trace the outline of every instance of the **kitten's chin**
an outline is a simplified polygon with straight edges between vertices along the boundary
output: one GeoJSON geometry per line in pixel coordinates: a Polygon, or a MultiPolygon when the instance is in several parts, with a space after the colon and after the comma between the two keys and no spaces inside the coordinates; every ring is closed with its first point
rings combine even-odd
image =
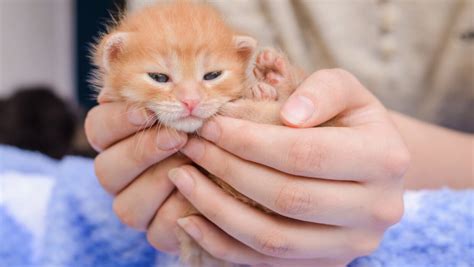
{"type": "Polygon", "coordinates": [[[174,121],[168,122],[163,124],[171,128],[173,128],[179,131],[190,133],[197,131],[203,124],[203,119],[201,119],[193,117],[185,117],[187,118],[182,118],[174,121]]]}

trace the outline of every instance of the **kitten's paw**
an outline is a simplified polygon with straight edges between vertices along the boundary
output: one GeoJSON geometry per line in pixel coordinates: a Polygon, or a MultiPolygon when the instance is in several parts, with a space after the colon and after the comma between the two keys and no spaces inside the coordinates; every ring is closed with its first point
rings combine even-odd
{"type": "Polygon", "coordinates": [[[263,81],[271,85],[276,86],[280,84],[284,81],[289,78],[288,63],[286,57],[282,54],[271,48],[266,48],[257,56],[256,61],[256,65],[253,72],[258,81],[263,81]]]}
{"type": "Polygon", "coordinates": [[[242,117],[241,115],[244,105],[245,101],[244,103],[243,100],[238,100],[236,101],[227,103],[222,106],[221,107],[219,111],[219,115],[240,119],[242,117]]]}
{"type": "Polygon", "coordinates": [[[271,85],[264,82],[258,82],[251,87],[252,99],[259,100],[278,100],[278,94],[276,89],[271,85]]]}

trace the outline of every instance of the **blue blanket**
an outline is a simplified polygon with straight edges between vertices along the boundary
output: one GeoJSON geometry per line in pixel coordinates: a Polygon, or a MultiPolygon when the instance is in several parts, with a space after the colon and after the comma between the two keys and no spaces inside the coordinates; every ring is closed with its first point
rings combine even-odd
{"type": "MultiPolygon", "coordinates": [[[[102,190],[95,177],[92,160],[76,157],[67,157],[60,161],[53,160],[39,153],[29,152],[6,146],[0,146],[0,266],[10,267],[23,266],[75,266],[79,267],[94,266],[106,267],[133,266],[169,266],[175,260],[149,247],[143,233],[128,228],[120,223],[113,213],[111,197],[102,190]]],[[[454,191],[444,189],[436,191],[422,191],[406,192],[405,197],[406,211],[402,221],[387,232],[379,249],[370,256],[357,259],[349,265],[352,267],[379,266],[414,266],[437,266],[441,267],[454,266],[474,266],[474,190],[454,191]]]]}

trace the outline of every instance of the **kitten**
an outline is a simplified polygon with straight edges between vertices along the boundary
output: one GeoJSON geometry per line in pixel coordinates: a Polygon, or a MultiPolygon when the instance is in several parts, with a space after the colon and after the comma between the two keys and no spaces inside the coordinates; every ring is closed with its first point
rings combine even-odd
{"type": "MultiPolygon", "coordinates": [[[[218,114],[264,123],[280,124],[279,111],[282,103],[289,95],[303,78],[302,73],[290,65],[284,56],[272,49],[266,49],[257,56],[252,76],[246,72],[258,44],[253,38],[239,34],[227,25],[216,11],[208,5],[199,5],[181,1],[173,4],[155,4],[125,17],[98,42],[93,53],[93,59],[97,69],[95,75],[97,88],[102,88],[98,96],[118,101],[125,101],[154,113],[157,125],[193,134],[206,120],[218,114]]],[[[214,259],[198,246],[184,231],[180,230],[178,234],[181,244],[181,260],[188,266],[225,266],[226,263],[214,259]]],[[[264,210],[268,210],[242,195],[216,177],[209,175],[211,179],[228,192],[240,200],[264,210]]],[[[189,214],[198,212],[192,209],[189,214]]]]}

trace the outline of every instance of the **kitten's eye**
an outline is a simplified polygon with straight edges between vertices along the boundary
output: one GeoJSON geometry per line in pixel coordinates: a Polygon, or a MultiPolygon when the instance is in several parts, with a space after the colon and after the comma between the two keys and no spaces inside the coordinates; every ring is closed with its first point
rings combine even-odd
{"type": "Polygon", "coordinates": [[[205,74],[203,78],[205,80],[213,80],[219,77],[222,73],[222,71],[213,71],[215,72],[210,72],[205,74]]]}
{"type": "Polygon", "coordinates": [[[155,81],[159,83],[166,83],[170,80],[168,75],[161,73],[148,73],[149,77],[151,78],[155,81]]]}

